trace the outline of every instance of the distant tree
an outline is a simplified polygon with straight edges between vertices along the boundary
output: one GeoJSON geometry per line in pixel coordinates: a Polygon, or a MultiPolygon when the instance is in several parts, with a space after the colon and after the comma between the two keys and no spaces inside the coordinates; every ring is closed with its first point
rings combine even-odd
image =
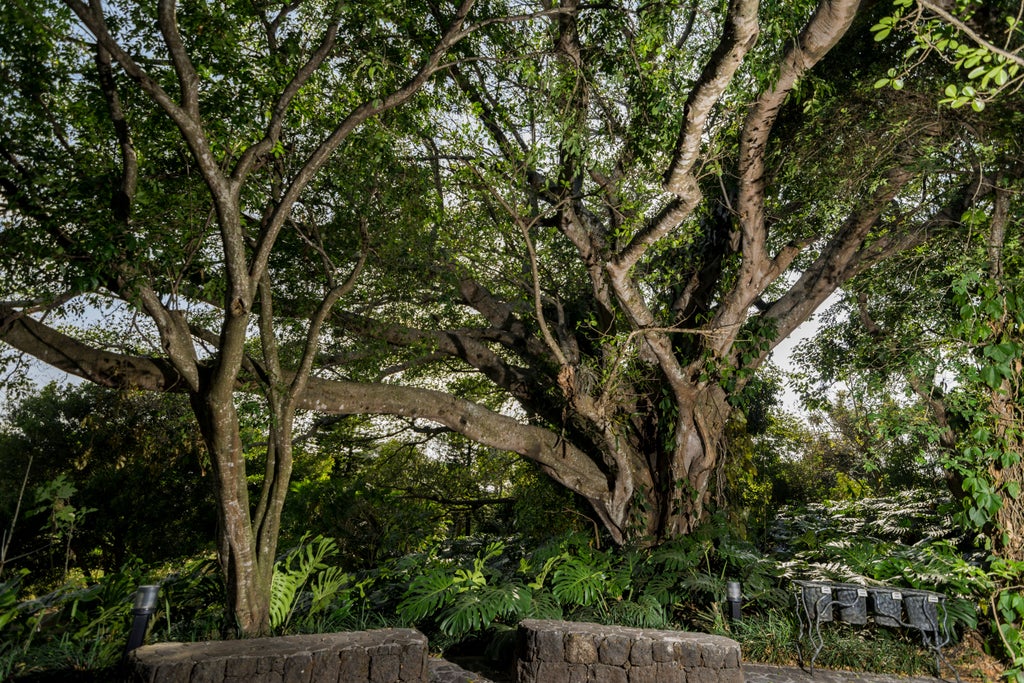
{"type": "Polygon", "coordinates": [[[29,459],[27,491],[9,555],[24,557],[14,565],[43,571],[54,555],[61,556],[67,549],[47,547],[46,514],[26,515],[39,505],[32,496],[59,478],[75,489],[71,503],[77,508],[90,510],[85,523],[77,526],[68,548],[74,556],[73,565],[88,573],[94,570],[115,571],[130,557],[153,563],[189,556],[210,545],[216,521],[208,457],[192,412],[183,396],[136,392],[126,393],[93,385],[65,386],[50,384],[15,407],[0,430],[0,496],[4,519],[10,519],[29,459]]]}
{"type": "Polygon", "coordinates": [[[814,401],[814,410],[800,417],[781,411],[773,412],[768,429],[756,439],[758,469],[772,484],[774,505],[892,495],[898,491],[919,488],[933,489],[943,486],[940,450],[928,441],[928,434],[910,424],[918,412],[884,395],[871,402],[858,393],[838,391],[831,398],[814,401]]]}
{"type": "Polygon", "coordinates": [[[423,550],[440,542],[479,533],[518,537],[539,541],[559,532],[589,526],[570,493],[552,482],[530,462],[510,453],[484,447],[457,435],[420,434],[417,441],[406,431],[404,442],[375,438],[382,426],[365,424],[365,420],[350,419],[335,423],[314,435],[309,451],[320,455],[303,459],[316,464],[311,467],[298,463],[289,506],[284,515],[282,533],[296,538],[311,528],[337,539],[340,551],[350,566],[376,566],[386,560],[423,550]]]}
{"type": "Polygon", "coordinates": [[[869,402],[893,396],[903,404],[899,412],[873,414],[878,431],[917,440],[926,439],[937,446],[950,488],[963,505],[963,522],[990,535],[994,548],[1009,559],[1024,560],[1024,498],[1020,489],[1024,480],[1024,415],[1021,410],[1024,354],[1024,235],[1020,180],[1010,183],[1003,177],[994,196],[961,218],[965,231],[953,235],[942,250],[910,252],[885,267],[853,281],[843,302],[836,306],[820,336],[803,350],[804,361],[820,392],[837,381],[869,402]]]}

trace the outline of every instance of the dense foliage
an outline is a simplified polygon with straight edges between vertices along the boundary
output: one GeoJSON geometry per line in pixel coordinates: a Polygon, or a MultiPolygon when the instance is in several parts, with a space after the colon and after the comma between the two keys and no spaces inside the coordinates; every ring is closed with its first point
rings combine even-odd
{"type": "MultiPolygon", "coordinates": [[[[515,538],[472,536],[427,543],[417,552],[362,570],[347,569],[332,538],[305,536],[275,564],[271,613],[275,634],[414,625],[429,635],[433,648],[455,656],[460,652],[484,653],[498,669],[509,664],[515,624],[522,618],[561,618],[644,627],[696,629],[726,634],[741,640],[747,658],[791,665],[796,659],[797,630],[788,581],[790,577],[867,578],[891,584],[943,590],[953,599],[950,615],[959,633],[975,625],[977,599],[990,589],[984,573],[964,560],[948,543],[918,537],[950,533],[925,495],[908,493],[899,501],[876,501],[787,514],[790,526],[773,534],[774,552],[765,553],[731,535],[721,518],[689,536],[655,549],[603,547],[592,534],[567,534],[530,549],[515,538]],[[745,601],[743,622],[729,622],[724,615],[725,581],[742,580],[745,601]],[[853,546],[847,525],[855,520],[861,525],[853,546]]],[[[134,564],[87,587],[70,588],[20,603],[15,599],[17,581],[5,582],[1,612],[6,644],[1,660],[7,674],[49,669],[101,668],[115,665],[126,637],[131,590],[140,583],[160,582],[161,600],[149,638],[182,640],[214,638],[223,626],[223,611],[216,606],[225,598],[212,560],[196,560],[165,576],[134,564]]],[[[822,663],[901,673],[929,671],[930,657],[916,643],[895,632],[833,633],[822,663]]]]}
{"type": "MultiPolygon", "coordinates": [[[[948,493],[964,538],[944,531],[898,542],[864,525],[865,543],[836,541],[834,530],[810,526],[785,541],[790,569],[944,587],[977,606],[1020,676],[1024,526],[1021,393],[1024,321],[1022,282],[1020,7],[963,1],[950,11],[925,0],[788,2],[533,3],[513,0],[209,3],[42,0],[0,6],[0,332],[6,364],[15,350],[120,393],[50,388],[11,411],[0,439],[5,524],[1,562],[9,666],[25,668],[40,626],[54,619],[45,646],[71,652],[92,633],[95,662],[108,656],[105,629],[138,559],[179,564],[213,540],[220,574],[188,565],[185,601],[218,584],[229,619],[197,608],[185,630],[259,632],[334,627],[391,614],[454,640],[508,625],[529,614],[724,628],[715,609],[725,575],[740,572],[770,622],[782,605],[774,560],[763,555],[779,503],[894,497],[911,485],[948,493]],[[763,374],[771,350],[837,291],[844,299],[807,355],[814,369],[805,393],[819,411],[810,427],[766,414],[773,383],[763,374]],[[159,500],[128,495],[141,489],[175,492],[159,500]],[[488,538],[462,553],[458,542],[488,538]]],[[[974,625],[974,612],[956,601],[959,622],[974,625]]]]}

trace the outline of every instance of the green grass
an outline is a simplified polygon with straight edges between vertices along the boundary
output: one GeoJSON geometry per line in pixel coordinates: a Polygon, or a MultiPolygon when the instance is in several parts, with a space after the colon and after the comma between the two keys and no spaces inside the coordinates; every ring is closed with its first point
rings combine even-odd
{"type": "MultiPolygon", "coordinates": [[[[922,644],[915,632],[906,632],[870,626],[858,627],[838,623],[823,625],[821,631],[824,644],[815,662],[816,667],[831,669],[844,669],[889,674],[929,676],[934,675],[934,656],[922,644]]],[[[776,665],[793,666],[797,664],[797,644],[799,629],[796,617],[776,610],[763,615],[746,616],[742,621],[733,624],[719,633],[739,641],[745,661],[776,665]]],[[[802,642],[806,666],[813,651],[806,636],[802,642]]]]}

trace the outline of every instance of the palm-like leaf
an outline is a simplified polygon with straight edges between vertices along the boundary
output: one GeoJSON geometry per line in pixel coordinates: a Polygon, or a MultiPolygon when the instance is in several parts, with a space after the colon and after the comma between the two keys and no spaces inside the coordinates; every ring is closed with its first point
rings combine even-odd
{"type": "Polygon", "coordinates": [[[442,567],[419,576],[414,579],[397,609],[402,620],[408,623],[414,623],[427,616],[435,613],[448,602],[454,583],[454,577],[446,572],[442,567]]]}
{"type": "Polygon", "coordinates": [[[580,558],[570,557],[555,570],[553,577],[553,593],[558,600],[564,604],[587,606],[602,598],[603,592],[607,577],[603,567],[590,565],[580,558]]]}

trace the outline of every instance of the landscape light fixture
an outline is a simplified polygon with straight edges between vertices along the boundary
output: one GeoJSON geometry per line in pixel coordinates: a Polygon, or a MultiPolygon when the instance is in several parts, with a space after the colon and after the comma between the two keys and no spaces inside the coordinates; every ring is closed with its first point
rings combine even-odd
{"type": "Polygon", "coordinates": [[[726,587],[726,600],[728,604],[728,615],[730,620],[737,621],[742,618],[741,610],[742,602],[742,593],[740,581],[728,581],[726,587]]]}
{"type": "Polygon", "coordinates": [[[144,640],[149,621],[155,610],[158,601],[159,585],[144,585],[138,587],[135,593],[133,608],[133,624],[124,653],[125,657],[132,651],[141,646],[144,640]]]}

